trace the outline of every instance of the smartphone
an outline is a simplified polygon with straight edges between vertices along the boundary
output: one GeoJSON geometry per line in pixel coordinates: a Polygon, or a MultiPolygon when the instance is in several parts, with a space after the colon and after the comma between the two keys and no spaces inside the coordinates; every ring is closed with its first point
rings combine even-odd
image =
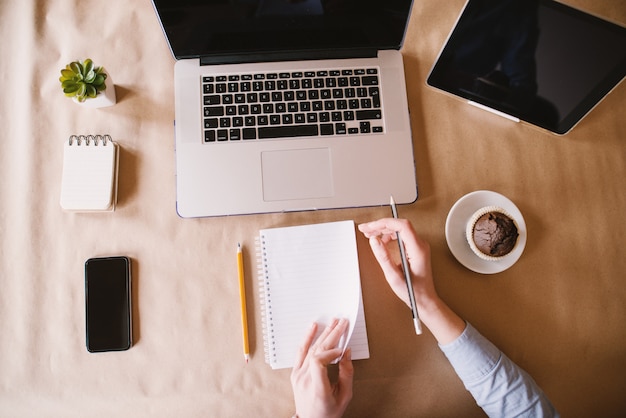
{"type": "Polygon", "coordinates": [[[118,351],[130,349],[132,342],[131,278],[130,258],[123,256],[91,258],[85,262],[85,294],[86,316],[86,344],[88,352],[118,351]]]}

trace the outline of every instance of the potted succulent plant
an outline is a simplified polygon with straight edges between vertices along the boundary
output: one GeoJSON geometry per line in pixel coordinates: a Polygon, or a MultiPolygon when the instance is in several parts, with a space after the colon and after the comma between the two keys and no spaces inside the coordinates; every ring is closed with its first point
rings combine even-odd
{"type": "Polygon", "coordinates": [[[59,79],[63,91],[66,96],[72,98],[75,102],[88,107],[103,107],[110,106],[116,103],[116,99],[114,86],[103,67],[96,67],[91,59],[87,59],[82,62],[78,61],[73,61],[61,70],[61,76],[59,79]],[[107,88],[107,78],[108,80],[109,88],[107,88]]]}

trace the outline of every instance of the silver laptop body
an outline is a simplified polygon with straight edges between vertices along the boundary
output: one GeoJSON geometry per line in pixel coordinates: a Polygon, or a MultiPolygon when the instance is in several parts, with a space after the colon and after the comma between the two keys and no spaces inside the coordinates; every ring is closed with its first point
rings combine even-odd
{"type": "MultiPolygon", "coordinates": [[[[278,45],[285,50],[266,50],[252,41],[250,57],[230,49],[220,58],[207,58],[200,52],[177,53],[186,42],[176,36],[182,25],[208,26],[199,16],[215,15],[215,6],[207,4],[206,9],[152,0],[173,53],[177,60],[175,65],[176,207],[181,218],[385,205],[391,194],[399,204],[416,201],[417,191],[411,133],[402,57],[399,50],[410,12],[411,1],[400,1],[402,14],[395,10],[389,14],[399,26],[400,42],[397,47],[373,51],[369,48],[349,48],[347,41],[322,39],[321,44],[337,42],[340,46],[323,52],[278,45]],[[340,96],[343,103],[330,104],[323,98],[314,97],[305,108],[296,104],[293,95],[305,97],[298,88],[289,96],[278,88],[293,82],[299,87],[307,76],[320,85],[319,93],[340,96]],[[336,84],[355,83],[354,92],[364,92],[374,86],[381,107],[376,108],[365,98],[366,109],[354,110],[350,120],[327,120],[351,111],[350,105],[364,104],[360,97],[343,97],[336,84]],[[226,90],[230,101],[247,96],[255,85],[273,87],[262,104],[256,95],[257,104],[221,103],[215,90],[226,90]],[[279,115],[263,117],[264,104],[275,108],[279,115]],[[248,127],[249,120],[264,120],[265,126],[248,127]],[[247,112],[240,116],[231,116],[228,112],[238,110],[243,106],[247,112]],[[168,27],[171,16],[177,16],[175,27],[168,27]]],[[[237,34],[239,30],[246,32],[251,24],[261,27],[259,36],[275,42],[276,34],[268,35],[268,28],[285,26],[285,42],[306,43],[318,24],[331,29],[337,16],[347,19],[352,13],[333,11],[333,19],[324,15],[334,2],[305,0],[300,2],[276,0],[272,2],[244,1],[248,15],[214,30],[227,34],[205,36],[230,40],[255,38],[253,33],[237,34]],[[310,7],[282,15],[292,4],[308,3],[310,7]]],[[[378,8],[383,2],[357,2],[362,7],[378,8]]],[[[231,6],[225,15],[236,14],[231,6]]],[[[215,41],[220,47],[225,41],[215,41]]]]}

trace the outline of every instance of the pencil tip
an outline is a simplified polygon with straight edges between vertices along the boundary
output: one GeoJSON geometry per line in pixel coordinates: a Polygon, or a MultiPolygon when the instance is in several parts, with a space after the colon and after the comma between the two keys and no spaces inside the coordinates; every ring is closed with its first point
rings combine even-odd
{"type": "Polygon", "coordinates": [[[390,205],[395,205],[395,201],[392,195],[390,197],[390,205]]]}

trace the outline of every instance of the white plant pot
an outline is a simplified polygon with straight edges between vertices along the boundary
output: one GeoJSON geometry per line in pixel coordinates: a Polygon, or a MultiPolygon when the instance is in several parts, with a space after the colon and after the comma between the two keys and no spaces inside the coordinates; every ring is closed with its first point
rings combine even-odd
{"type": "Polygon", "coordinates": [[[105,82],[106,86],[105,90],[100,92],[95,98],[87,98],[84,102],[79,102],[75,97],[73,98],[74,102],[82,106],[92,108],[99,108],[111,106],[115,104],[116,102],[115,86],[109,74],[105,71],[107,77],[105,82]]]}

